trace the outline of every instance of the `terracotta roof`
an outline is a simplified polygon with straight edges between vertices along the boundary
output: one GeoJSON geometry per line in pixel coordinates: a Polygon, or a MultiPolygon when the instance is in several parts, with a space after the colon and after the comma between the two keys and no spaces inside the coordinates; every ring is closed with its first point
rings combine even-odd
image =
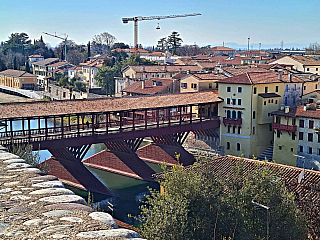
{"type": "Polygon", "coordinates": [[[272,112],[271,115],[283,116],[290,117],[294,117],[296,116],[297,108],[298,107],[290,107],[288,114],[287,112],[286,114],[284,110],[280,110],[272,112]]]}
{"type": "Polygon", "coordinates": [[[148,95],[154,95],[161,92],[164,89],[168,87],[173,84],[173,79],[157,78],[151,78],[143,82],[145,85],[143,90],[142,87],[143,81],[139,81],[135,82],[122,90],[122,92],[134,93],[148,95]],[[154,82],[161,82],[161,85],[158,85],[154,86],[154,82]]]}
{"type": "MultiPolygon", "coordinates": [[[[250,84],[248,85],[255,84],[262,84],[275,83],[290,82],[289,77],[284,74],[282,76],[282,80],[279,80],[279,74],[276,72],[270,71],[266,72],[265,71],[261,72],[249,72],[231,77],[225,79],[219,80],[219,83],[240,84],[250,84]]],[[[298,78],[294,76],[292,76],[292,82],[300,82],[302,81],[298,78]]]]}
{"type": "Polygon", "coordinates": [[[261,93],[257,95],[260,96],[263,98],[270,98],[281,97],[281,96],[275,93],[261,93]]]}
{"type": "Polygon", "coordinates": [[[235,49],[230,48],[222,46],[215,46],[217,47],[213,47],[208,50],[222,51],[235,51],[235,49]]]}
{"type": "Polygon", "coordinates": [[[133,69],[135,72],[144,73],[142,72],[151,73],[163,73],[167,72],[174,73],[179,73],[180,71],[185,72],[189,71],[192,72],[199,72],[201,71],[201,67],[194,65],[170,65],[166,66],[150,65],[138,65],[140,66],[133,65],[128,66],[133,69]]]}
{"type": "Polygon", "coordinates": [[[49,67],[59,67],[67,65],[71,65],[67,62],[57,62],[52,64],[46,65],[49,67]]]}
{"type": "MultiPolygon", "coordinates": [[[[238,162],[242,161],[243,165],[243,173],[242,177],[243,181],[249,174],[252,174],[253,170],[260,169],[263,167],[267,167],[272,172],[281,176],[281,181],[283,181],[288,190],[295,193],[298,201],[305,199],[320,200],[320,195],[319,191],[320,187],[320,172],[318,171],[309,170],[275,163],[273,162],[267,162],[261,161],[245,158],[236,157],[228,155],[209,160],[203,163],[200,167],[205,168],[209,167],[210,171],[217,179],[226,179],[229,177],[233,177],[229,174],[232,173],[232,169],[237,166],[238,162]],[[304,178],[299,185],[298,178],[302,171],[305,171],[304,178]]],[[[153,176],[159,179],[162,179],[162,173],[153,175],[153,176]]],[[[186,171],[193,170],[191,171],[196,171],[196,168],[185,167],[186,171]]]]}
{"type": "Polygon", "coordinates": [[[13,103],[4,103],[0,104],[0,119],[21,117],[42,116],[47,116],[68,114],[83,113],[108,112],[113,111],[122,111],[138,109],[145,109],[175,106],[179,106],[193,104],[205,103],[222,102],[222,99],[218,97],[218,93],[217,89],[212,91],[205,91],[193,93],[186,93],[162,95],[135,97],[112,98],[96,99],[88,99],[52,101],[47,102],[13,103]]]}
{"type": "Polygon", "coordinates": [[[318,61],[315,59],[310,57],[297,55],[293,56],[292,55],[290,56],[286,56],[289,57],[306,66],[311,65],[320,65],[320,60],[318,61]]]}
{"type": "MultiPolygon", "coordinates": [[[[138,49],[137,52],[140,53],[149,53],[149,51],[142,49],[138,49]]],[[[129,49],[130,54],[131,53],[135,53],[135,49],[134,48],[130,48],[132,49],[129,49]]]]}
{"type": "Polygon", "coordinates": [[[2,71],[1,70],[0,75],[2,75],[17,77],[37,77],[37,76],[32,74],[25,71],[13,70],[14,69],[10,69],[2,71]]]}
{"type": "Polygon", "coordinates": [[[151,176],[155,173],[148,165],[135,154],[131,153],[127,153],[114,151],[105,150],[98,153],[82,161],[85,165],[96,168],[119,174],[129,177],[135,178],[141,180],[154,181],[151,176]]]}
{"type": "Polygon", "coordinates": [[[206,55],[198,54],[200,55],[192,56],[192,59],[197,60],[209,60],[210,54],[206,55]]]}
{"type": "Polygon", "coordinates": [[[183,78],[189,74],[183,73],[176,73],[178,74],[173,75],[172,79],[178,79],[179,80],[183,78]]]}
{"type": "Polygon", "coordinates": [[[242,54],[257,54],[264,55],[268,55],[268,53],[266,52],[261,51],[257,50],[249,50],[251,51],[246,51],[239,53],[242,54]]]}
{"type": "Polygon", "coordinates": [[[80,63],[81,66],[98,67],[102,67],[103,65],[104,60],[100,59],[94,59],[96,60],[91,60],[84,63],[80,63]]]}
{"type": "Polygon", "coordinates": [[[284,110],[280,110],[273,112],[272,111],[272,115],[286,116],[293,117],[302,117],[311,118],[320,119],[320,109],[314,109],[316,110],[310,109],[304,110],[304,106],[302,105],[300,106],[294,107],[290,107],[289,112],[290,113],[285,113],[284,110]]]}
{"type": "Polygon", "coordinates": [[[162,52],[153,52],[148,54],[150,55],[148,56],[156,56],[160,57],[166,55],[162,52]]]}
{"type": "Polygon", "coordinates": [[[139,158],[145,161],[158,164],[177,165],[180,163],[184,166],[192,165],[195,161],[193,155],[188,152],[182,147],[178,146],[174,146],[163,144],[153,143],[151,143],[147,145],[138,149],[136,152],[139,158]],[[180,154],[179,163],[175,157],[176,154],[180,154]]]}
{"type": "Polygon", "coordinates": [[[213,69],[215,68],[217,64],[216,62],[206,61],[199,61],[195,62],[198,63],[196,64],[202,68],[209,68],[213,69]]]}
{"type": "Polygon", "coordinates": [[[219,80],[227,78],[226,76],[222,74],[212,73],[198,73],[194,74],[190,74],[200,80],[219,80]]]}
{"type": "Polygon", "coordinates": [[[233,57],[225,56],[215,56],[213,57],[209,57],[210,61],[214,62],[219,63],[222,65],[241,65],[241,58],[238,56],[233,57]]]}
{"type": "Polygon", "coordinates": [[[39,164],[49,168],[49,174],[53,175],[59,178],[59,180],[63,182],[68,185],[84,190],[107,195],[111,195],[107,187],[102,184],[83,164],[74,161],[66,160],[58,160],[52,157],[39,164]]]}
{"type": "Polygon", "coordinates": [[[34,62],[31,64],[42,66],[46,66],[55,62],[59,60],[59,58],[48,58],[41,61],[35,62],[34,62]]]}
{"type": "Polygon", "coordinates": [[[80,66],[75,66],[73,67],[67,69],[69,70],[82,70],[82,67],[80,66]]]}

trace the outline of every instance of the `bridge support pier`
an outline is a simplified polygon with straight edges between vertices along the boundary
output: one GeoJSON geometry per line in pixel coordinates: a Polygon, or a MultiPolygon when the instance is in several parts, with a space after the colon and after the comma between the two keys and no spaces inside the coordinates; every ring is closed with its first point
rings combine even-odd
{"type": "Polygon", "coordinates": [[[157,136],[152,136],[151,138],[153,142],[163,144],[171,145],[176,146],[180,146],[183,144],[187,137],[189,133],[190,132],[183,132],[181,133],[177,133],[165,135],[157,136]]]}

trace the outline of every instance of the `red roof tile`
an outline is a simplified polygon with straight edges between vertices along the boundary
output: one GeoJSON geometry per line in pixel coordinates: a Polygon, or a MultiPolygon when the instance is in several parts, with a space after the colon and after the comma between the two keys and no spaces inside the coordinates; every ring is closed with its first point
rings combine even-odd
{"type": "Polygon", "coordinates": [[[1,70],[0,75],[3,75],[15,77],[37,77],[37,76],[32,74],[25,71],[14,70],[12,69],[8,69],[3,71],[2,72],[1,70]]]}
{"type": "Polygon", "coordinates": [[[144,81],[145,86],[143,90],[142,88],[143,81],[138,81],[123,89],[122,92],[126,92],[131,93],[149,95],[154,95],[159,93],[164,89],[170,86],[172,86],[173,80],[174,79],[156,78],[151,78],[148,80],[144,81]],[[155,85],[154,87],[154,82],[161,82],[161,85],[155,85]]]}
{"type": "Polygon", "coordinates": [[[230,48],[222,46],[215,46],[217,47],[213,47],[208,50],[221,51],[235,51],[235,49],[230,48]]]}
{"type": "Polygon", "coordinates": [[[119,174],[129,177],[147,181],[153,181],[152,176],[155,172],[142,160],[135,154],[113,151],[105,150],[98,153],[82,161],[85,165],[96,168],[119,174]]]}
{"type": "Polygon", "coordinates": [[[174,73],[179,73],[180,71],[185,72],[189,71],[192,72],[199,72],[201,71],[201,67],[194,65],[170,65],[166,66],[150,65],[141,65],[137,66],[133,65],[128,66],[133,69],[135,72],[144,73],[142,72],[151,73],[163,73],[167,72],[174,73]]]}
{"type": "Polygon", "coordinates": [[[183,147],[167,145],[163,144],[152,143],[140,148],[136,151],[136,155],[140,158],[145,161],[154,163],[158,164],[162,164],[165,163],[169,165],[175,165],[179,164],[176,158],[175,157],[176,154],[180,154],[179,162],[184,166],[192,165],[195,161],[193,155],[186,151],[183,147]]]}

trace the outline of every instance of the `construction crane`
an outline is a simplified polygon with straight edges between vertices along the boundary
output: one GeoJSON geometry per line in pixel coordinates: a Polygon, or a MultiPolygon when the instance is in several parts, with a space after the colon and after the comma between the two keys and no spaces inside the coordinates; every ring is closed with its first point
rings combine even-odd
{"type": "Polygon", "coordinates": [[[65,46],[65,62],[67,62],[67,39],[68,37],[65,33],[65,38],[61,37],[56,35],[56,32],[54,35],[49,33],[43,32],[44,34],[54,37],[64,40],[65,46]]]}
{"type": "MultiPolygon", "coordinates": [[[[195,16],[202,15],[199,13],[195,13],[193,14],[174,15],[160,16],[154,16],[144,17],[140,16],[129,18],[122,18],[122,22],[124,23],[128,23],[129,21],[133,21],[134,23],[134,39],[135,55],[137,55],[138,47],[138,21],[149,20],[158,20],[170,18],[187,17],[191,16],[195,16]]],[[[158,24],[157,29],[160,29],[159,25],[158,24]]]]}

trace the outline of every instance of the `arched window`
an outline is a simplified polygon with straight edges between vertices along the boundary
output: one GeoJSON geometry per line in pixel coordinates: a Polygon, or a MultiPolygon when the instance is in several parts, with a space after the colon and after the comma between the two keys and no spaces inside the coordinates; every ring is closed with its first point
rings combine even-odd
{"type": "Polygon", "coordinates": [[[230,142],[227,142],[227,150],[230,150],[230,142]]]}
{"type": "Polygon", "coordinates": [[[231,118],[231,111],[229,110],[227,110],[227,118],[231,118]]]}
{"type": "Polygon", "coordinates": [[[240,111],[238,111],[238,119],[241,119],[242,117],[242,112],[240,111]]]}
{"type": "Polygon", "coordinates": [[[235,120],[236,116],[236,111],[232,111],[232,118],[234,118],[235,120]]]}

